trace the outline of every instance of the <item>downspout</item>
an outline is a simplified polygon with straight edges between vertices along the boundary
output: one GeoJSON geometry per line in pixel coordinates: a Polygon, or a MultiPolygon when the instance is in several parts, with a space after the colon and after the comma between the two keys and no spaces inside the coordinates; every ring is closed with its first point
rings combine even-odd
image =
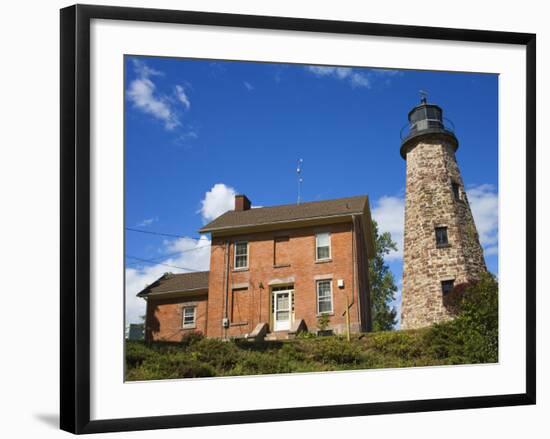
{"type": "Polygon", "coordinates": [[[207,337],[208,335],[208,310],[209,306],[208,305],[209,297],[209,293],[207,290],[207,295],[205,311],[205,319],[204,332],[204,336],[207,337]]]}
{"type": "MultiPolygon", "coordinates": [[[[353,294],[353,298],[352,305],[355,301],[356,287],[359,283],[357,276],[358,275],[356,267],[357,263],[357,251],[356,228],[356,215],[352,215],[352,250],[353,278],[352,283],[353,285],[352,290],[353,294]]],[[[358,303],[357,310],[357,318],[359,323],[361,324],[361,303],[360,298],[358,293],[357,296],[358,303]]]]}
{"type": "Polygon", "coordinates": [[[144,339],[147,345],[151,342],[151,338],[152,338],[150,334],[151,331],[149,330],[150,324],[149,311],[150,313],[149,306],[149,302],[145,296],[144,299],[146,303],[146,309],[144,327],[145,331],[144,332],[144,339]]]}
{"type": "Polygon", "coordinates": [[[222,321],[222,327],[224,335],[224,338],[226,338],[227,329],[223,323],[223,319],[228,319],[228,296],[229,274],[229,241],[226,241],[225,251],[224,258],[225,265],[224,276],[224,288],[225,292],[224,307],[222,321]]]}

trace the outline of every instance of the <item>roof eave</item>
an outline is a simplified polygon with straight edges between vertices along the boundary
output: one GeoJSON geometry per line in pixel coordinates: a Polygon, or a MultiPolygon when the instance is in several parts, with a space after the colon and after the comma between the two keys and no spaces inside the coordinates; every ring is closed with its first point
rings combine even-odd
{"type": "Polygon", "coordinates": [[[273,230],[290,227],[303,227],[312,225],[329,223],[336,219],[336,222],[341,222],[346,219],[351,219],[353,215],[361,215],[365,212],[362,210],[358,210],[356,211],[352,211],[341,214],[329,215],[307,218],[302,218],[291,220],[286,220],[257,224],[249,224],[221,227],[204,227],[199,229],[199,233],[207,233],[226,234],[245,231],[266,230],[264,229],[273,230]]]}
{"type": "Polygon", "coordinates": [[[160,297],[167,298],[171,297],[190,296],[197,295],[209,292],[207,287],[203,287],[201,288],[190,289],[182,290],[177,290],[158,292],[148,292],[146,293],[142,291],[136,295],[139,297],[146,298],[152,297],[156,298],[160,297]]]}

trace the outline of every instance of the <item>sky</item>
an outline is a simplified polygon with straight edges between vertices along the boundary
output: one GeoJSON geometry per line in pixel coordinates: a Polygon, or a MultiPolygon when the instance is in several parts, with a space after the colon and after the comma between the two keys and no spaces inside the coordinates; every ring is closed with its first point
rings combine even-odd
{"type": "Polygon", "coordinates": [[[208,270],[210,236],[197,234],[200,227],[233,207],[235,193],[245,193],[256,207],[295,203],[298,195],[297,162],[303,159],[301,197],[304,202],[368,194],[372,213],[381,231],[390,232],[399,249],[385,257],[399,289],[393,305],[399,310],[401,296],[405,179],[406,164],[399,154],[401,129],[406,125],[408,112],[419,103],[419,90],[428,91],[428,101],[442,106],[445,117],[453,122],[460,146],[456,154],[489,270],[498,275],[498,74],[464,73],[227,61],[125,56],[125,137],[126,323],[140,322],[145,310],[145,301],[135,297],[136,293],[168,271],[178,273],[195,270],[208,270]]]}

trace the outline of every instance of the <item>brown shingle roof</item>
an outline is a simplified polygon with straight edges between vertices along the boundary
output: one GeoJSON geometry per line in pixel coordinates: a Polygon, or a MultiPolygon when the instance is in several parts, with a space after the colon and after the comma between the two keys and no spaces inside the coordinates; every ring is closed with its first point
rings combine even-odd
{"type": "Polygon", "coordinates": [[[176,274],[170,273],[166,273],[139,293],[137,295],[141,297],[162,294],[177,292],[187,292],[208,289],[208,285],[209,271],[202,271],[204,272],[181,273],[176,274]]]}
{"type": "Polygon", "coordinates": [[[338,199],[301,203],[259,208],[255,208],[243,211],[228,211],[204,226],[198,231],[202,233],[231,228],[256,226],[277,223],[281,223],[293,221],[363,213],[368,202],[368,197],[365,195],[338,199]]]}

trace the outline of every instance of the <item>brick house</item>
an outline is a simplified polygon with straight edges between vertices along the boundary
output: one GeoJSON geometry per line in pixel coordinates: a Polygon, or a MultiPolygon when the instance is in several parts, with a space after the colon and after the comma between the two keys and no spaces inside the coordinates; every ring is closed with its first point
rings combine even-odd
{"type": "Polygon", "coordinates": [[[249,338],[285,338],[301,330],[317,332],[319,315],[327,314],[329,318],[328,329],[338,334],[347,333],[346,307],[349,306],[349,326],[351,332],[369,331],[371,327],[371,310],[368,274],[368,259],[375,253],[368,196],[361,196],[283,206],[253,208],[246,196],[238,194],[235,198],[235,209],[225,213],[200,229],[200,233],[211,233],[210,272],[175,274],[167,273],[137,294],[147,300],[146,327],[146,339],[179,341],[186,332],[199,331],[209,337],[228,338],[238,337],[249,338]]]}

